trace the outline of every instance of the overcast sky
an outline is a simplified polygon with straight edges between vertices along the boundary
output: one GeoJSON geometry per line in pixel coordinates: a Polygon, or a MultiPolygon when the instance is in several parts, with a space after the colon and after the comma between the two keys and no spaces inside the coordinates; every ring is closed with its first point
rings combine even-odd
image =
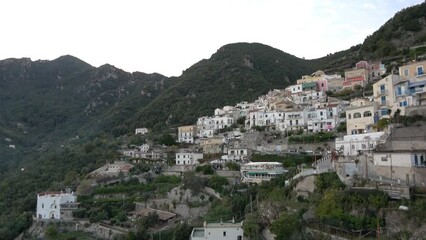
{"type": "Polygon", "coordinates": [[[44,59],[54,59],[67,53],[83,60],[96,67],[108,63],[127,71],[156,72],[168,76],[179,76],[183,71],[201,59],[208,58],[219,48],[225,44],[239,42],[259,42],[306,59],[318,58],[337,51],[344,50],[363,41],[367,35],[370,35],[401,9],[423,2],[423,0],[299,0],[294,1],[282,0],[126,0],[119,1],[100,0],[0,0],[0,18],[1,26],[0,49],[0,59],[29,57],[33,60],[44,59]]]}

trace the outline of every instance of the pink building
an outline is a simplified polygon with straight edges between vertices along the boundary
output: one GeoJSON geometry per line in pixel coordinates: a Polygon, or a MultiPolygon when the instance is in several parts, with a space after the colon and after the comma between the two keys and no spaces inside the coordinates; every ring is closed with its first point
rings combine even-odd
{"type": "Polygon", "coordinates": [[[326,79],[319,79],[317,82],[317,91],[328,91],[328,80],[326,79]]]}

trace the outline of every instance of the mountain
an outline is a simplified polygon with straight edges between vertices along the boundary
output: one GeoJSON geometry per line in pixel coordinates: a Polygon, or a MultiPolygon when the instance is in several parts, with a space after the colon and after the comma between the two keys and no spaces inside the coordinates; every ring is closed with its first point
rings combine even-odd
{"type": "Polygon", "coordinates": [[[310,62],[293,56],[268,46],[256,43],[238,43],[223,46],[209,59],[200,61],[185,71],[180,77],[168,78],[159,74],[129,73],[108,64],[96,68],[72,56],[64,56],[51,61],[32,61],[28,58],[18,59],[7,59],[0,62],[0,146],[0,236],[10,240],[31,222],[31,213],[34,209],[37,192],[47,190],[57,190],[73,184],[76,178],[83,178],[89,172],[107,160],[118,158],[117,151],[119,144],[114,137],[131,133],[138,126],[153,127],[158,130],[168,125],[193,124],[200,115],[211,115],[215,108],[245,100],[250,101],[272,89],[286,87],[302,75],[313,72],[310,62]]]}
{"type": "Polygon", "coordinates": [[[194,124],[198,116],[211,115],[216,108],[228,105],[234,105],[240,101],[251,101],[273,89],[285,87],[293,83],[303,75],[310,74],[316,70],[309,61],[301,59],[271,47],[257,43],[236,43],[223,46],[209,59],[202,60],[183,72],[181,76],[173,79],[171,86],[158,97],[125,123],[135,128],[134,124],[150,127],[161,127],[169,124],[173,125],[180,124],[194,124]]]}
{"type": "Polygon", "coordinates": [[[366,37],[363,43],[352,47],[346,50],[340,51],[318,59],[312,60],[318,69],[322,69],[326,72],[330,73],[341,72],[342,70],[354,67],[355,63],[361,60],[380,60],[387,65],[389,71],[405,62],[416,59],[426,59],[426,2],[423,3],[403,9],[397,13],[376,31],[373,34],[366,37]]]}
{"type": "Polygon", "coordinates": [[[118,158],[117,151],[120,144],[116,137],[132,133],[135,127],[147,127],[157,131],[184,124],[194,124],[198,117],[212,114],[215,108],[235,104],[241,101],[251,101],[273,89],[286,87],[302,76],[320,69],[333,73],[352,66],[361,59],[375,60],[384,57],[384,61],[400,63],[411,58],[419,58],[425,51],[426,11],[424,3],[401,11],[365,40],[363,44],[314,60],[304,60],[260,43],[236,43],[223,46],[208,59],[202,60],[185,70],[181,76],[169,78],[156,73],[148,74],[137,72],[129,73],[108,64],[96,68],[75,57],[67,55],[51,61],[32,61],[28,58],[0,60],[0,235],[2,239],[12,239],[31,223],[31,214],[35,206],[35,196],[38,191],[55,190],[75,184],[76,180],[84,178],[86,174],[105,161],[118,158]]]}

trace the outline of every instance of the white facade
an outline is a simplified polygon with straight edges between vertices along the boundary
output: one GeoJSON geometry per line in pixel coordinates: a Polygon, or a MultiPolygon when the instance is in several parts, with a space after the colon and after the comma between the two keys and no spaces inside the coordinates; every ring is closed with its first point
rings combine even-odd
{"type": "Polygon", "coordinates": [[[198,118],[197,123],[197,136],[200,137],[212,137],[214,133],[218,132],[221,129],[225,129],[223,128],[230,127],[235,121],[236,120],[232,117],[226,116],[221,116],[207,117],[206,116],[198,118]]]}
{"type": "Polygon", "coordinates": [[[254,110],[249,113],[249,116],[247,120],[246,118],[246,126],[252,127],[257,126],[276,126],[284,121],[284,112],[269,111],[269,112],[265,110],[254,110]]]}
{"type": "Polygon", "coordinates": [[[192,231],[190,240],[244,240],[244,234],[242,226],[242,222],[239,223],[204,223],[204,228],[194,228],[192,231]]]}
{"type": "Polygon", "coordinates": [[[337,151],[341,151],[344,156],[355,156],[359,154],[359,152],[374,150],[376,146],[383,141],[384,132],[375,132],[371,133],[352,135],[345,135],[342,140],[336,139],[335,148],[337,151]]]}
{"type": "Polygon", "coordinates": [[[228,149],[228,154],[226,159],[228,160],[226,161],[240,162],[246,160],[248,157],[249,153],[248,149],[242,148],[234,148],[232,149],[228,149]]]}
{"type": "Polygon", "coordinates": [[[324,93],[322,91],[318,91],[309,90],[305,91],[302,91],[304,92],[292,96],[292,99],[295,104],[313,104],[318,102],[326,97],[324,93]]]}
{"type": "Polygon", "coordinates": [[[203,153],[188,152],[185,150],[181,150],[181,152],[176,153],[175,156],[175,164],[178,165],[191,165],[189,166],[195,165],[199,163],[198,160],[203,159],[203,153]]]}
{"type": "Polygon", "coordinates": [[[66,219],[71,217],[64,212],[68,210],[68,211],[77,209],[77,197],[74,193],[52,192],[46,192],[42,193],[39,193],[37,197],[37,202],[36,219],[54,219],[61,220],[66,219]]]}
{"type": "Polygon", "coordinates": [[[284,120],[285,124],[285,129],[289,131],[299,130],[300,129],[304,129],[305,125],[305,113],[302,109],[302,111],[291,111],[285,112],[285,116],[284,120]]]}
{"type": "Polygon", "coordinates": [[[283,167],[282,163],[276,162],[251,162],[241,166],[241,168],[242,182],[249,183],[260,183],[263,181],[268,181],[275,177],[282,175],[284,172],[288,172],[283,167]]]}
{"type": "Polygon", "coordinates": [[[148,133],[148,129],[146,128],[136,128],[135,130],[135,134],[139,134],[143,135],[147,133],[148,133]]]}
{"type": "Polygon", "coordinates": [[[295,84],[297,85],[292,85],[286,88],[286,90],[290,92],[291,94],[295,94],[303,92],[302,91],[302,84],[295,84]]]}

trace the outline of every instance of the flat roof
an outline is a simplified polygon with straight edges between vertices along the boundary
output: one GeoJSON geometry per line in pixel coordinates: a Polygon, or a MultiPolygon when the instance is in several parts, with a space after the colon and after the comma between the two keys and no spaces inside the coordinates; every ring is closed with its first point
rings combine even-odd
{"type": "Polygon", "coordinates": [[[203,228],[194,228],[192,234],[193,237],[204,237],[205,235],[205,229],[203,228]]]}
{"type": "Polygon", "coordinates": [[[251,166],[252,165],[275,165],[279,164],[277,165],[282,165],[282,163],[276,162],[252,162],[244,164],[245,165],[251,166]]]}

